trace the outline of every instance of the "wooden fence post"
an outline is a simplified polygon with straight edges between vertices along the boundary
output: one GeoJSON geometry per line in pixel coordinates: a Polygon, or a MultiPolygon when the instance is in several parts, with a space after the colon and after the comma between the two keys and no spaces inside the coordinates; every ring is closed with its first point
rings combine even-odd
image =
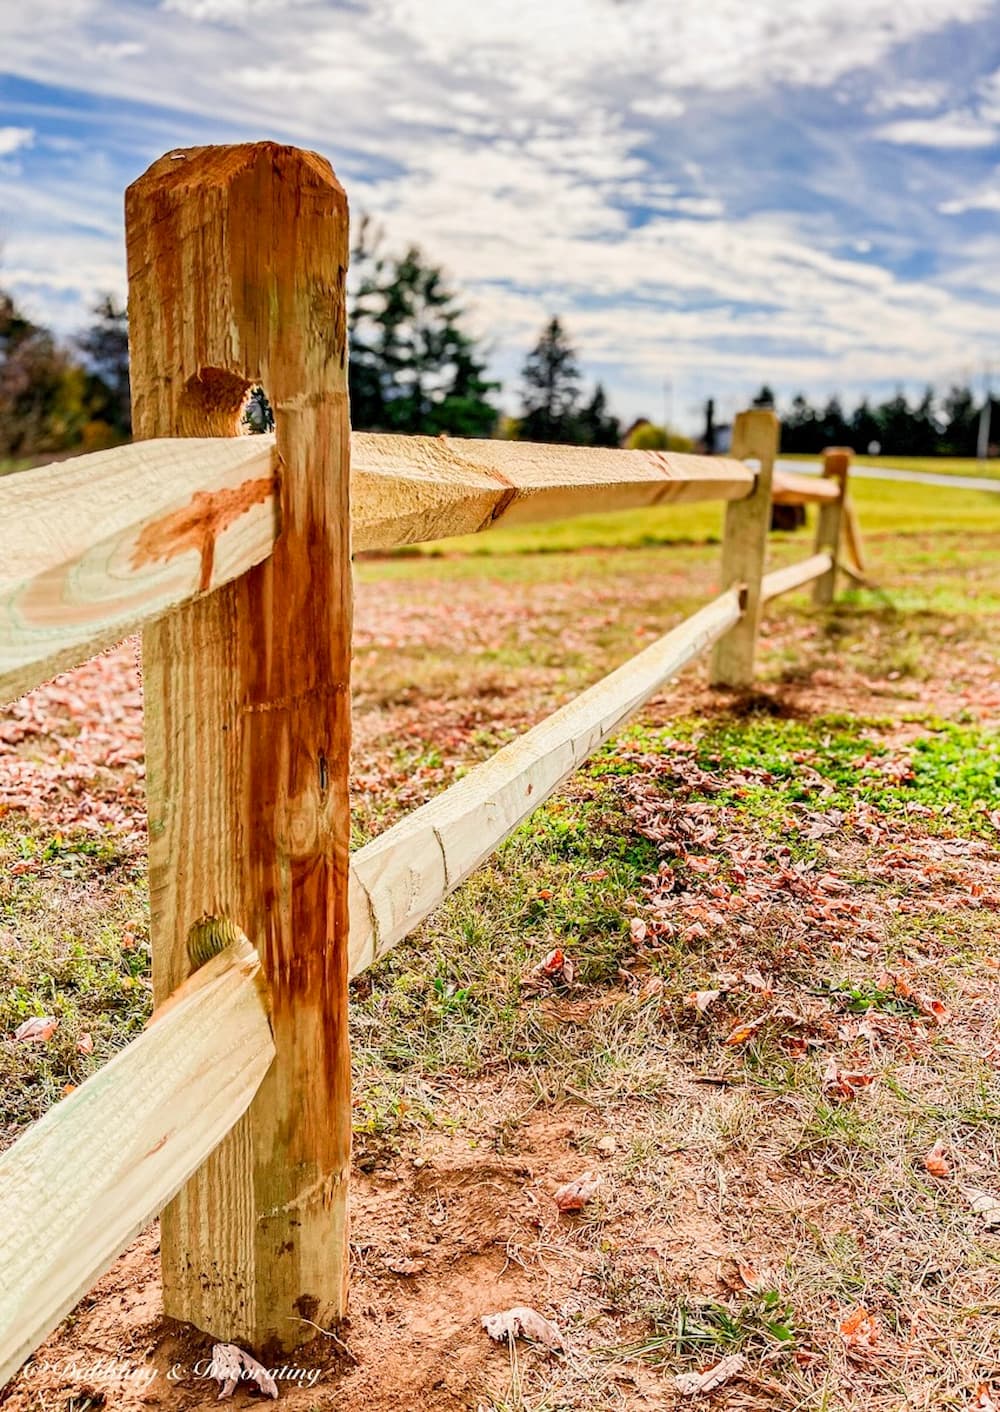
{"type": "Polygon", "coordinates": [[[813,594],[814,604],[828,606],[834,600],[845,505],[847,494],[847,482],[852,452],[851,448],[829,448],[824,451],[823,466],[823,476],[838,480],[840,492],[837,500],[822,504],[819,508],[815,546],[816,552],[828,552],[832,561],[830,570],[815,581],[813,594]]]}
{"type": "MultiPolygon", "coordinates": [[[[247,388],[262,384],[275,412],[281,530],[271,557],[239,579],[166,616],[143,636],[154,992],[161,1001],[190,973],[187,934],[203,915],[229,915],[258,947],[269,992],[276,1057],[248,1112],[163,1215],[162,1256],[165,1312],[219,1336],[265,1351],[292,1348],[344,1314],[346,1297],[346,1203],[350,1148],[350,1077],[347,1026],[347,927],[349,692],[351,601],[345,291],[348,242],[347,200],[328,163],[314,154],[266,143],[175,151],[154,164],[126,193],[133,412],[137,437],[233,435],[247,388]]],[[[199,553],[211,563],[213,536],[241,502],[261,493],[256,481],[221,496],[201,495],[156,538],[160,555],[199,553]]]]}
{"type": "Polygon", "coordinates": [[[755,654],[761,607],[761,587],[770,522],[772,478],[779,445],[780,423],[776,413],[769,409],[753,409],[736,414],[733,429],[731,456],[740,459],[756,458],[760,467],[752,495],[742,500],[728,502],[726,507],[722,557],[721,590],[742,583],[746,589],[745,610],[741,619],[716,645],[711,658],[710,679],[713,685],[737,688],[749,686],[753,683],[755,654]]]}

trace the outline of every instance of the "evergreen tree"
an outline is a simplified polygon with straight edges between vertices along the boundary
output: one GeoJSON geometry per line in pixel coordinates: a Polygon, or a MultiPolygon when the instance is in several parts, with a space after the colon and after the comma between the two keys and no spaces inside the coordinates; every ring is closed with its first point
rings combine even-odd
{"type": "Polygon", "coordinates": [[[558,318],[553,316],[546,325],[537,343],[528,356],[522,368],[523,390],[523,407],[518,434],[523,440],[572,443],[580,439],[577,413],[580,375],[575,352],[558,318]]]}
{"type": "Polygon", "coordinates": [[[386,254],[369,221],[363,219],[352,260],[355,281],[349,302],[350,349],[349,372],[352,425],[359,429],[377,429],[411,433],[486,436],[494,430],[498,413],[488,398],[498,385],[486,378],[486,365],[473,338],[462,327],[464,312],[440,269],[427,263],[417,247],[410,247],[400,258],[386,254]]]}
{"type": "Polygon", "coordinates": [[[608,414],[606,393],[603,386],[599,381],[595,386],[592,396],[582,409],[578,419],[579,438],[584,445],[615,447],[619,445],[621,436],[620,422],[618,418],[608,414]]]}
{"type": "Polygon", "coordinates": [[[944,423],[941,439],[941,449],[947,454],[964,457],[976,455],[980,411],[971,389],[967,386],[953,385],[942,403],[944,423]]]}
{"type": "Polygon", "coordinates": [[[87,398],[91,419],[105,422],[117,436],[125,437],[131,434],[131,412],[127,310],[110,295],[105,295],[93,309],[94,323],[76,339],[76,345],[85,357],[88,373],[87,398]]]}
{"type": "Polygon", "coordinates": [[[850,428],[847,441],[858,454],[865,454],[873,444],[881,445],[882,430],[879,422],[866,396],[855,410],[850,419],[850,428]]]}
{"type": "Polygon", "coordinates": [[[755,408],[770,409],[774,409],[776,405],[775,395],[770,385],[764,384],[752,400],[751,406],[755,408]]]}

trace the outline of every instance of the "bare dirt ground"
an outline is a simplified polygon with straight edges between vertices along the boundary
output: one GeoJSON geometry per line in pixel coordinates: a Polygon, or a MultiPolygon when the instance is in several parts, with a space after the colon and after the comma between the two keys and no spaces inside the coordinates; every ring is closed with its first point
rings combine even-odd
{"type": "MultiPolygon", "coordinates": [[[[914,543],[895,565],[904,610],[867,595],[820,619],[795,600],[769,615],[761,644],[761,690],[748,700],[708,691],[701,666],[685,674],[504,848],[423,930],[355,986],[356,1135],[351,1319],[276,1366],[281,1403],[298,1412],[332,1408],[555,1412],[613,1408],[991,1409],[1000,1325],[1000,1184],[996,1148],[1000,884],[995,573],[996,535],[933,560],[914,543]],[[563,1348],[491,1343],[482,1316],[523,1304],[557,1325],[563,1348]],[[554,1192],[585,1172],[601,1180],[580,1212],[560,1212],[554,1192]],[[675,1380],[732,1360],[718,1389],[688,1396],[675,1380]]],[[[713,590],[715,552],[694,549],[541,558],[485,567],[433,562],[363,566],[358,592],[355,800],[358,839],[369,836],[675,621],[713,590]]],[[[44,1049],[4,1042],[7,1138],[127,1038],[148,1004],[142,861],[141,701],[134,648],[127,646],[0,713],[1,949],[5,952],[3,1033],[41,1006],[61,1017],[44,1049]]],[[[209,1407],[218,1387],[204,1372],[213,1341],[160,1315],[154,1228],[126,1253],[6,1390],[3,1411],[209,1407]]],[[[246,1407],[260,1395],[242,1386],[233,1400],[246,1407]]]]}

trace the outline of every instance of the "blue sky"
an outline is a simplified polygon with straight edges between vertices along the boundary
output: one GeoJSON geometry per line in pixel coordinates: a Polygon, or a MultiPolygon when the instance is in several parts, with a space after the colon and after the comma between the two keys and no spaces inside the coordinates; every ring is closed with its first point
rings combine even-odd
{"type": "Polygon", "coordinates": [[[316,148],[331,159],[357,212],[373,213],[395,242],[418,241],[460,288],[514,406],[519,364],[547,314],[565,318],[589,377],[603,377],[617,412],[661,416],[668,397],[678,423],[696,424],[698,403],[711,392],[729,412],[767,380],[784,396],[881,393],[1000,371],[1000,0],[373,0],[4,0],[0,7],[0,283],[13,289],[29,312],[67,332],[80,325],[98,291],[124,291],[123,188],[162,152],[183,145],[269,137],[316,148]]]}

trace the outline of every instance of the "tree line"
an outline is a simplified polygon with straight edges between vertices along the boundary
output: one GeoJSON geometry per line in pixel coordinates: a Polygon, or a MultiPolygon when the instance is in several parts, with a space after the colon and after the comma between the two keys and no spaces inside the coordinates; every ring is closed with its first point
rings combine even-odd
{"type": "MultiPolygon", "coordinates": [[[[621,445],[622,430],[600,382],[586,390],[576,349],[558,317],[549,318],[521,368],[519,413],[503,418],[495,400],[501,385],[488,375],[489,349],[469,331],[466,310],[441,268],[428,261],[416,245],[393,253],[371,221],[363,218],[353,247],[348,309],[350,346],[349,377],[352,423],[357,429],[478,437],[499,435],[536,441],[608,446],[621,445]]],[[[24,315],[10,295],[0,290],[0,461],[76,449],[98,449],[130,435],[127,316],[123,307],[107,295],[95,307],[90,325],[75,338],[62,341],[24,315]]],[[[976,455],[982,407],[969,386],[954,386],[940,399],[930,387],[912,406],[902,392],[874,406],[867,397],[848,414],[836,396],[815,407],[800,393],[782,415],[782,449],[791,452],[815,452],[836,444],[901,456],[976,455]]],[[[626,444],[651,448],[691,446],[673,433],[640,420],[626,444]]],[[[258,398],[248,406],[246,422],[259,431],[269,423],[266,399],[258,398]]],[[[774,390],[764,385],[752,404],[775,407],[774,390]]],[[[713,450],[712,407],[710,401],[704,446],[713,450]]],[[[1000,403],[991,403],[994,434],[1000,426],[1000,403]]]]}
{"type": "MultiPolygon", "coordinates": [[[[912,457],[955,456],[976,457],[985,400],[978,400],[969,385],[954,385],[940,398],[931,386],[912,404],[901,390],[882,402],[873,404],[866,396],[849,414],[835,395],[822,406],[813,406],[802,393],[794,397],[789,408],[781,416],[781,448],[787,452],[819,452],[830,446],[851,446],[855,452],[912,457]]],[[[994,442],[1000,433],[1000,401],[990,398],[989,417],[994,442]]],[[[754,407],[776,407],[774,391],[765,384],[753,400],[754,407]]]]}
{"type": "MultiPolygon", "coordinates": [[[[349,378],[352,424],[356,429],[479,437],[499,434],[533,440],[614,446],[620,441],[619,421],[608,412],[606,395],[600,382],[586,394],[576,352],[558,317],[549,319],[523,364],[520,415],[502,419],[494,398],[501,386],[487,375],[488,351],[468,330],[466,312],[443,272],[412,246],[399,253],[389,252],[371,222],[363,219],[352,255],[352,281],[348,299],[350,339],[349,378]]],[[[0,459],[25,458],[68,449],[98,449],[130,435],[127,315],[111,296],[103,298],[93,312],[93,323],[78,337],[61,342],[48,330],[27,319],[9,295],[0,291],[0,459]]],[[[264,430],[271,420],[265,397],[256,392],[244,417],[251,430],[264,430]]]]}

